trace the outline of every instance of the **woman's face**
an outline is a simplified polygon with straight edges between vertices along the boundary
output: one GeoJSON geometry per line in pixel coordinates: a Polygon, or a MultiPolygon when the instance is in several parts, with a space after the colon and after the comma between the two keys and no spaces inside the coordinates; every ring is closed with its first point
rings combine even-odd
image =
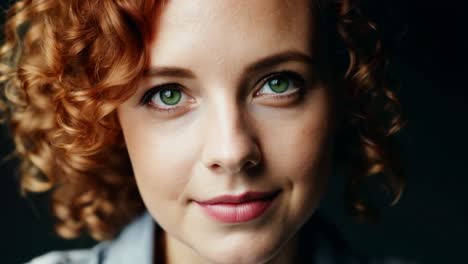
{"type": "Polygon", "coordinates": [[[164,230],[169,258],[178,263],[261,263],[280,259],[286,250],[294,247],[295,233],[314,212],[325,189],[330,166],[330,153],[333,124],[329,89],[319,77],[317,61],[320,37],[317,33],[318,9],[308,0],[258,0],[254,1],[214,0],[170,0],[163,8],[160,16],[155,19],[156,35],[151,45],[151,68],[141,81],[135,94],[118,108],[118,115],[139,189],[149,211],[164,230]]]}

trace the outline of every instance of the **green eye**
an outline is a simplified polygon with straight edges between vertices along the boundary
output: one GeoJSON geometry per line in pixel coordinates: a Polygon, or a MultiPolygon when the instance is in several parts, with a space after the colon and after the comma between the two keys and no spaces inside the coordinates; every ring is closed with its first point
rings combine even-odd
{"type": "Polygon", "coordinates": [[[272,91],[276,92],[277,93],[282,93],[286,91],[289,87],[290,83],[288,78],[280,77],[279,76],[274,78],[273,78],[268,81],[268,84],[272,91]]]}
{"type": "Polygon", "coordinates": [[[268,76],[264,77],[264,81],[262,82],[262,86],[260,90],[255,94],[260,95],[268,95],[272,98],[276,99],[285,98],[291,98],[291,96],[297,95],[304,90],[305,86],[305,80],[302,76],[295,72],[289,71],[283,71],[281,72],[273,73],[268,76]]]}
{"type": "Polygon", "coordinates": [[[180,101],[181,97],[181,92],[176,90],[170,89],[165,89],[160,91],[160,95],[159,96],[161,100],[164,104],[170,105],[174,105],[178,103],[180,101]]]}

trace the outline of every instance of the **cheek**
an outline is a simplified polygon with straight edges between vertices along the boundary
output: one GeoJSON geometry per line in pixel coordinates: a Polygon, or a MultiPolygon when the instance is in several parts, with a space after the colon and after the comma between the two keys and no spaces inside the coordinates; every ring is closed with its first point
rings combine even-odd
{"type": "Polygon", "coordinates": [[[319,126],[315,126],[316,124],[308,124],[304,122],[302,128],[297,128],[295,136],[275,146],[276,150],[273,153],[281,153],[275,157],[275,164],[282,164],[276,169],[282,173],[278,176],[287,181],[289,186],[292,186],[293,198],[297,204],[301,204],[306,200],[318,201],[326,188],[326,180],[328,176],[330,158],[327,152],[327,131],[326,127],[319,126]]]}
{"type": "Polygon", "coordinates": [[[322,178],[326,168],[329,167],[330,158],[329,153],[330,127],[328,123],[329,117],[326,106],[312,105],[312,107],[301,109],[295,117],[280,126],[271,124],[269,131],[269,142],[265,144],[266,152],[271,153],[270,160],[271,167],[275,167],[288,177],[292,181],[307,185],[312,185],[322,178]]]}
{"type": "Polygon", "coordinates": [[[125,124],[122,128],[124,132],[127,147],[131,161],[136,180],[143,199],[148,207],[158,206],[157,204],[163,205],[169,202],[178,202],[183,193],[184,187],[189,180],[190,173],[193,162],[190,149],[194,146],[190,145],[186,135],[179,134],[172,129],[170,133],[163,129],[153,127],[147,122],[130,121],[122,118],[125,124]]]}
{"type": "Polygon", "coordinates": [[[327,181],[330,171],[331,164],[330,147],[330,140],[332,136],[328,102],[324,94],[317,92],[311,100],[305,106],[294,113],[280,125],[272,123],[264,131],[268,131],[267,142],[264,142],[265,152],[270,154],[267,158],[269,172],[285,186],[287,186],[290,197],[290,201],[287,214],[293,219],[305,219],[318,205],[327,187],[327,181]]]}
{"type": "Polygon", "coordinates": [[[330,166],[330,158],[328,154],[327,137],[328,131],[326,127],[312,123],[311,126],[306,126],[300,130],[297,138],[291,142],[291,150],[292,150],[290,162],[287,170],[291,172],[289,180],[292,186],[291,201],[289,211],[289,215],[302,219],[307,219],[315,210],[318,206],[327,188],[327,180],[329,176],[330,166]]]}
{"type": "Polygon", "coordinates": [[[302,182],[315,182],[323,176],[323,170],[328,164],[328,156],[327,152],[328,148],[327,144],[328,138],[328,128],[322,124],[313,121],[308,124],[307,123],[300,129],[297,137],[291,143],[291,147],[292,153],[290,153],[292,162],[290,170],[297,172],[295,175],[299,176],[295,180],[302,182]]]}

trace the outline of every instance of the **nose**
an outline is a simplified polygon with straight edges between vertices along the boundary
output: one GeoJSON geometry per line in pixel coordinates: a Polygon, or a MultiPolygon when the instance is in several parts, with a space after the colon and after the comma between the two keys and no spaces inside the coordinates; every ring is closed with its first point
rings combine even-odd
{"type": "Polygon", "coordinates": [[[205,142],[202,155],[202,161],[205,167],[216,173],[222,174],[233,175],[255,166],[261,161],[261,153],[253,132],[250,128],[246,119],[236,106],[230,107],[225,104],[215,111],[211,111],[208,122],[208,132],[205,136],[205,142]]]}

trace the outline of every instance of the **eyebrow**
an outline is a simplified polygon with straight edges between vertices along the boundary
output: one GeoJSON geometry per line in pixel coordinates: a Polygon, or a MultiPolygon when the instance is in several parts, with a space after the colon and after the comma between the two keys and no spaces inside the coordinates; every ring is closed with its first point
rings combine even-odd
{"type": "MultiPolygon", "coordinates": [[[[301,62],[312,65],[315,64],[315,60],[310,56],[304,53],[294,50],[286,51],[271,55],[263,58],[248,65],[245,72],[257,72],[285,62],[296,61],[301,62]]],[[[145,70],[144,75],[146,77],[175,77],[192,79],[195,78],[194,72],[188,69],[178,67],[168,66],[161,66],[157,67],[152,67],[145,70]]]]}

